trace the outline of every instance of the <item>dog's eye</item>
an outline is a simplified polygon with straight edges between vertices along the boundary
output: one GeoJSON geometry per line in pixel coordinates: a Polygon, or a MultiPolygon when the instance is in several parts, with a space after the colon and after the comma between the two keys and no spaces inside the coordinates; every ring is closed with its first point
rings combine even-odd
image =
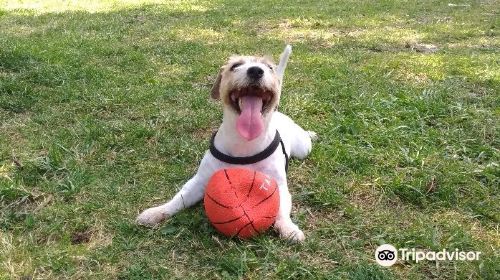
{"type": "Polygon", "coordinates": [[[270,70],[273,70],[274,69],[272,65],[268,64],[266,64],[270,70]]]}
{"type": "Polygon", "coordinates": [[[234,64],[233,64],[230,69],[230,71],[234,71],[235,69],[236,68],[242,65],[244,63],[239,62],[234,64]]]}

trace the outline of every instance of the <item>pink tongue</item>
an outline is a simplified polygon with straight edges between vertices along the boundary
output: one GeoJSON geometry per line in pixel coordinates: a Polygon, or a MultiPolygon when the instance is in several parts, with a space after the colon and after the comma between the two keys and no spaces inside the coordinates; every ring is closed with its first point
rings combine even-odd
{"type": "Polygon", "coordinates": [[[241,101],[240,110],[241,108],[241,113],[237,121],[237,129],[240,135],[249,141],[255,139],[262,133],[264,125],[261,112],[262,108],[262,98],[254,96],[244,96],[240,97],[241,101]]]}

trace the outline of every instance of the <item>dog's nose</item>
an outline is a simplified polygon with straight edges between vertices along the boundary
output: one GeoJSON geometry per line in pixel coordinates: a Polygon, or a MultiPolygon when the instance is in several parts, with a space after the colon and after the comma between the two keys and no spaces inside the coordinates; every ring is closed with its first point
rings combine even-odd
{"type": "Polygon", "coordinates": [[[258,79],[262,78],[263,74],[264,74],[264,70],[257,66],[255,66],[248,68],[247,73],[247,74],[250,78],[254,80],[258,80],[258,79]]]}

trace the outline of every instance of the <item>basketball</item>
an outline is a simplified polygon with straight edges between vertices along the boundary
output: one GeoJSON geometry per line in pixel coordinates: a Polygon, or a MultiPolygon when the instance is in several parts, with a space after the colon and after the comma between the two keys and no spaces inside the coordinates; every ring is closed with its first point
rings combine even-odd
{"type": "Polygon", "coordinates": [[[204,205],[207,217],[215,228],[224,235],[231,237],[236,236],[243,239],[247,239],[265,231],[274,223],[279,207],[279,193],[276,181],[266,174],[253,170],[241,168],[229,168],[219,170],[211,177],[206,188],[204,199],[204,205]]]}

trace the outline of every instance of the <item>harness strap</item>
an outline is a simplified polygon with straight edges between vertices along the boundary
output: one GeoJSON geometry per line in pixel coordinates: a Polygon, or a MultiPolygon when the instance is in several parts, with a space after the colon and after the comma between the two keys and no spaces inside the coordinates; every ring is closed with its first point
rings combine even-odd
{"type": "Polygon", "coordinates": [[[274,153],[281,143],[283,153],[286,159],[285,163],[285,167],[286,173],[288,170],[289,158],[287,154],[282,140],[278,131],[277,130],[273,140],[264,150],[254,155],[246,157],[236,157],[230,156],[221,152],[215,147],[214,142],[215,137],[217,133],[217,130],[212,136],[209,149],[210,153],[217,159],[224,162],[231,164],[243,165],[256,163],[265,159],[274,153]]]}
{"type": "Polygon", "coordinates": [[[280,142],[282,149],[282,151],[285,157],[286,162],[285,163],[285,172],[288,173],[289,159],[289,157],[287,153],[283,142],[281,138],[280,137],[280,142]]]}

